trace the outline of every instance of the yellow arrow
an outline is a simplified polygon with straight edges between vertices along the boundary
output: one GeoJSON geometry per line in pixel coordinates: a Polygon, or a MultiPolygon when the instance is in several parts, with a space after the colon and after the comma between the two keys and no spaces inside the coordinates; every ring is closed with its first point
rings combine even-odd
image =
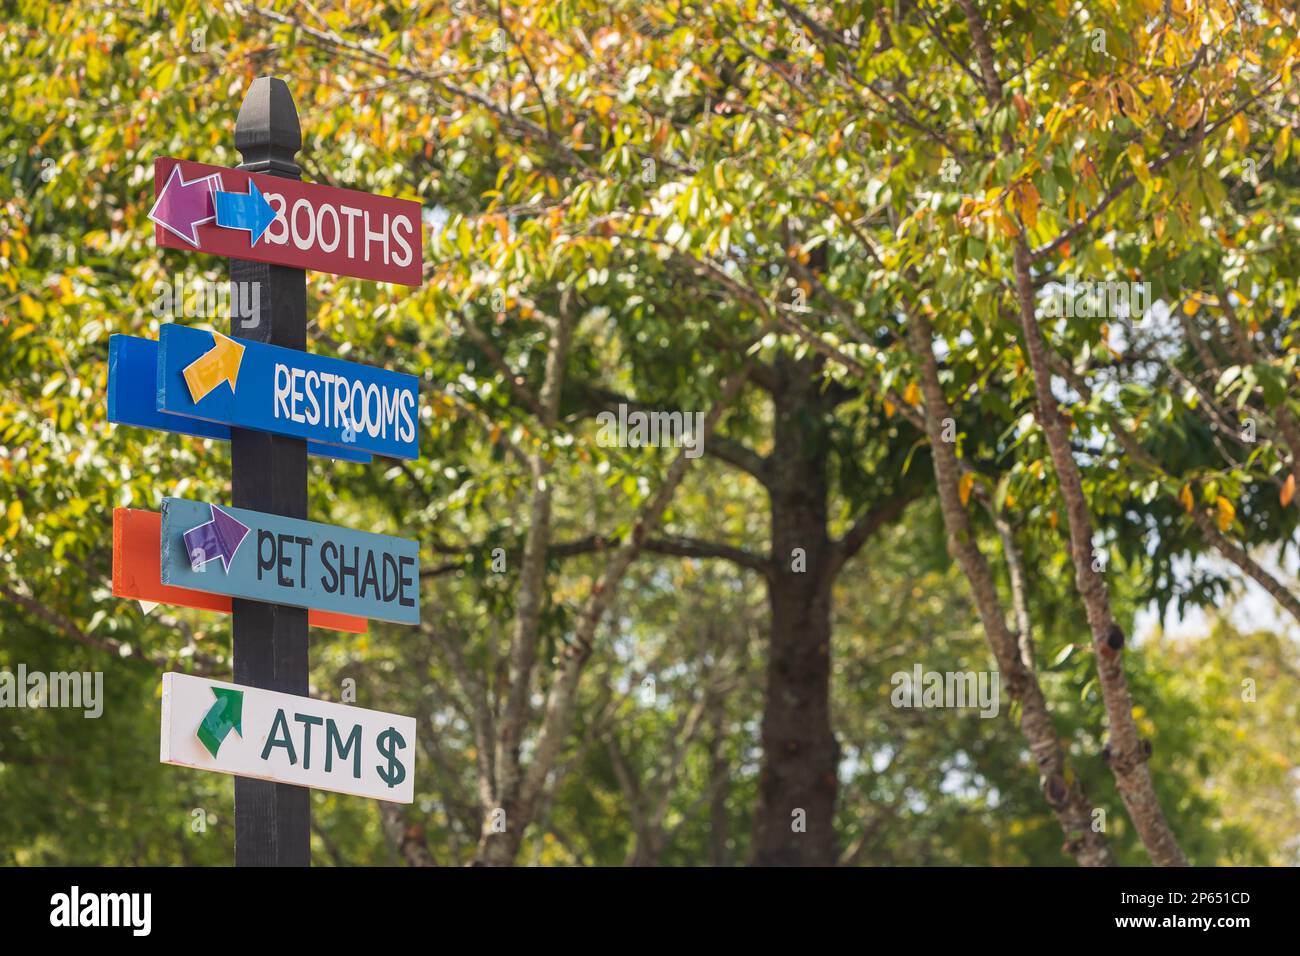
{"type": "Polygon", "coordinates": [[[182,370],[193,400],[196,404],[224,381],[229,383],[233,394],[245,346],[213,330],[215,346],[182,370]]]}

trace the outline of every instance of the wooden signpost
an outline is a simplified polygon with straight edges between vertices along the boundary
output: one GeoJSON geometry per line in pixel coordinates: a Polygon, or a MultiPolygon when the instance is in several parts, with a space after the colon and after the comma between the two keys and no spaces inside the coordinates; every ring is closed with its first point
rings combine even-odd
{"type": "Polygon", "coordinates": [[[307,521],[307,454],[368,463],[372,455],[418,458],[419,385],[413,376],[307,353],[306,269],[418,287],[423,279],[422,213],[420,203],[301,182],[295,155],[302,145],[297,112],[286,84],[264,76],[253,82],[239,111],[234,141],[245,162],[234,170],[164,157],[155,161],[155,201],[150,213],[158,246],[229,256],[231,283],[257,283],[256,313],[241,325],[246,338],[174,325],[163,325],[159,341],[114,335],[110,342],[109,419],[117,423],[231,441],[232,506],[166,498],[161,514],[120,508],[114,514],[114,594],[151,603],[163,602],[233,614],[233,684],[168,672],[163,678],[161,761],[235,775],[235,865],[310,865],[309,787],[405,803],[414,799],[415,719],[312,699],[308,695],[307,625],[364,632],[367,619],[413,624],[419,621],[419,543],[307,521]]]}
{"type": "Polygon", "coordinates": [[[403,803],[413,802],[416,723],[413,718],[175,673],[163,674],[160,756],[161,762],[267,781],[403,803]]]}

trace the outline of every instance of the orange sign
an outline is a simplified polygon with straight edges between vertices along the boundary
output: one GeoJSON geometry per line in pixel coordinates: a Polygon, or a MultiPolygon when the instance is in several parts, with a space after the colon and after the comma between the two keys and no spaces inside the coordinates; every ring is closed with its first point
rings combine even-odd
{"type": "MultiPolygon", "coordinates": [[[[161,515],[152,511],[115,507],[113,515],[113,558],[112,579],[114,595],[154,603],[231,613],[233,601],[229,596],[162,584],[160,551],[161,515]]],[[[367,619],[340,613],[308,609],[308,622],[310,626],[355,633],[366,633],[368,629],[367,619]]]]}

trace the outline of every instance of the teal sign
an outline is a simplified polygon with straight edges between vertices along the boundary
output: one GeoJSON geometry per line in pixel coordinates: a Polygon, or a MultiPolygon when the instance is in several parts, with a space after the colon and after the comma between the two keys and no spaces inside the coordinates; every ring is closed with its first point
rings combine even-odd
{"type": "Polygon", "coordinates": [[[419,623],[419,547],[416,541],[303,520],[175,498],[165,498],[162,507],[161,536],[161,581],[165,584],[260,601],[336,612],[391,622],[413,624],[419,623]]]}

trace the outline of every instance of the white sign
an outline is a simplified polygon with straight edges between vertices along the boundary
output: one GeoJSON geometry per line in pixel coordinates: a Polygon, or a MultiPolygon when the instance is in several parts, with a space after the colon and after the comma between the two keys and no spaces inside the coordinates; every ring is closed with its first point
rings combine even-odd
{"type": "Polygon", "coordinates": [[[165,763],[401,803],[412,803],[417,723],[413,718],[176,673],[163,674],[160,761],[165,763]]]}

